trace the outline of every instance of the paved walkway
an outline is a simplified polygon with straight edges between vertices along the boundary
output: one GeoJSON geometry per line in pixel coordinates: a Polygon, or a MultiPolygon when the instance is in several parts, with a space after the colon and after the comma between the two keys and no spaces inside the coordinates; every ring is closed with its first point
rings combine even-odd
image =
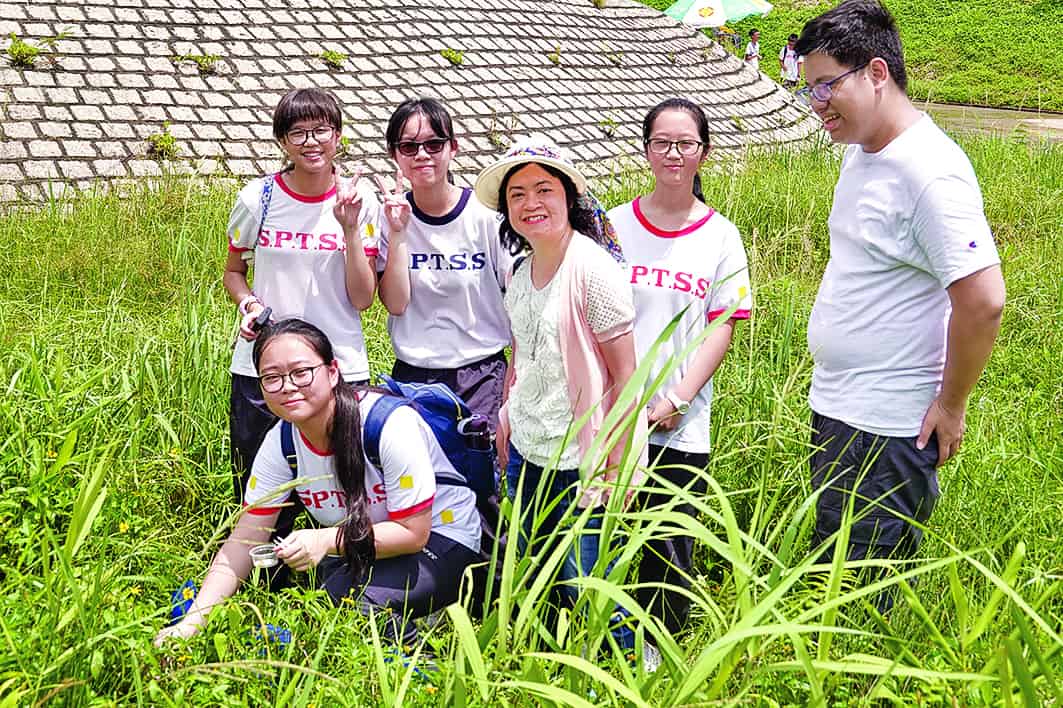
{"type": "Polygon", "coordinates": [[[998,135],[1011,135],[1021,131],[1031,140],[1046,139],[1052,142],[1063,142],[1063,114],[968,106],[926,103],[920,103],[919,107],[928,111],[942,126],[956,131],[998,135]]]}

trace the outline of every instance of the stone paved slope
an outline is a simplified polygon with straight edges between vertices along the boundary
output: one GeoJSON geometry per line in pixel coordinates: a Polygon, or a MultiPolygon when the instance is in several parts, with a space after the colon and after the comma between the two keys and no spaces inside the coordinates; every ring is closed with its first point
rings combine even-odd
{"type": "Polygon", "coordinates": [[[542,129],[573,150],[591,174],[602,175],[626,163],[621,156],[638,154],[641,117],[658,100],[678,94],[700,102],[711,116],[715,147],[726,152],[749,145],[803,141],[817,128],[814,119],[773,82],[757,74],[703,36],[629,0],[609,0],[603,10],[586,0],[417,0],[413,3],[366,0],[43,0],[17,4],[0,0],[0,35],[6,48],[10,33],[31,43],[66,31],[52,60],[38,58],[33,69],[15,69],[6,56],[0,59],[0,201],[36,201],[70,186],[87,187],[97,178],[134,178],[158,173],[161,165],[147,155],[147,136],[161,132],[166,122],[181,151],[175,169],[249,176],[278,167],[280,152],[270,137],[270,112],[280,94],[293,87],[316,85],[334,90],[344,104],[352,158],[364,160],[372,171],[390,171],[383,144],[383,126],[396,103],[423,93],[443,98],[457,119],[462,151],[455,163],[460,179],[474,175],[510,136],[542,129]],[[203,75],[191,61],[174,62],[174,56],[219,55],[215,73],[203,75]],[[328,49],[350,55],[340,70],[330,71],[317,55],[328,49]],[[461,65],[453,65],[439,53],[449,48],[465,51],[461,65]],[[558,64],[548,55],[560,47],[558,64]]]}

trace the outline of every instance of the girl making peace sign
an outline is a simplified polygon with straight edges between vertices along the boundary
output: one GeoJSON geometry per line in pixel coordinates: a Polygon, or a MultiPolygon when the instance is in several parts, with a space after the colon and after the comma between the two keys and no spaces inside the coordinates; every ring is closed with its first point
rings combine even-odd
{"type": "Polygon", "coordinates": [[[452,185],[449,178],[450,163],[459,150],[451,117],[442,103],[430,97],[406,100],[393,112],[386,130],[387,149],[399,167],[395,192],[385,200],[390,230],[382,240],[378,262],[380,298],[389,311],[388,328],[396,358],[392,376],[400,381],[446,384],[495,429],[506,369],[503,349],[510,343],[510,328],[502,298],[502,283],[512,264],[512,256],[499,245],[496,215],[471,197],[472,190],[452,185]],[[403,195],[402,178],[409,181],[411,189],[403,195]]]}

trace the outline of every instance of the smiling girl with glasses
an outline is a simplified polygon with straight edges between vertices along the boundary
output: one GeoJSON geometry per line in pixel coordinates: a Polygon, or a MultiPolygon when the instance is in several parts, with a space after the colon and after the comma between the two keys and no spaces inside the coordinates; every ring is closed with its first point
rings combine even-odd
{"type": "Polygon", "coordinates": [[[456,187],[449,179],[450,164],[458,149],[452,119],[445,107],[433,98],[418,98],[405,101],[393,112],[386,130],[387,150],[398,166],[396,189],[387,201],[386,212],[402,210],[396,219],[389,218],[389,230],[382,241],[378,269],[380,273],[380,298],[389,312],[388,327],[396,357],[392,377],[400,381],[426,383],[443,382],[464,399],[474,413],[483,415],[495,430],[506,368],[504,349],[510,342],[510,330],[502,299],[502,282],[512,263],[512,256],[498,244],[496,215],[471,197],[471,189],[456,187]],[[410,191],[403,190],[403,182],[409,181],[410,191]]]}
{"type": "MultiPolygon", "coordinates": [[[[231,212],[228,228],[228,251],[223,282],[242,319],[231,363],[230,428],[236,498],[240,499],[256,453],[265,434],[277,419],[264,403],[250,351],[257,335],[251,324],[269,306],[277,320],[298,315],[322,329],[335,344],[340,373],[347,382],[368,380],[368,362],[359,313],[371,305],[376,287],[373,238],[380,228],[379,204],[366,185],[356,185],[357,179],[339,178],[334,162],[342,128],[341,106],[332,94],[316,88],[296,89],[283,96],[273,112],[273,134],[287,161],[282,171],[255,179],[241,189],[231,212]],[[249,283],[248,272],[253,262],[254,290],[249,283]]],[[[282,527],[289,522],[287,512],[282,515],[282,527]]]]}
{"type": "Polygon", "coordinates": [[[253,560],[248,552],[266,545],[286,569],[315,572],[315,580],[334,603],[385,616],[385,638],[411,645],[417,634],[408,619],[424,616],[456,601],[463,572],[477,557],[481,533],[474,492],[468,486],[451,481],[459,477],[428,425],[411,406],[401,405],[389,413],[379,430],[378,456],[365,453],[369,413],[388,393],[350,385],[342,379],[334,347],[320,329],[295,318],[265,328],[253,347],[253,355],[268,406],[283,422],[270,428],[254,461],[253,473],[246,485],[246,508],[212,562],[200,592],[181,622],[156,634],[158,646],[171,637],[189,638],[201,629],[213,607],[234,594],[251,575],[253,560]],[[287,500],[300,500],[295,508],[307,511],[318,526],[289,532],[276,531],[287,500]],[[295,484],[291,494],[276,489],[295,484]]]}
{"type": "MultiPolygon", "coordinates": [[[[635,343],[639,360],[646,358],[658,337],[674,318],[680,318],[671,335],[660,344],[648,381],[655,382],[669,364],[669,359],[696,347],[671,370],[650,401],[649,422],[652,427],[649,455],[656,476],[698,495],[706,493],[706,477],[689,469],[704,470],[709,462],[712,378],[730,345],[734,322],[750,316],[749,282],[745,251],[737,228],[705,203],[698,172],[711,147],[707,119],[701,108],[688,100],[675,98],[660,103],[649,112],[642,125],[646,156],[655,181],[653,192],[609,211],[628,260],[635,307],[635,343]],[[706,335],[705,327],[715,322],[717,327],[706,335]]],[[[691,605],[685,593],[659,590],[662,585],[688,589],[693,572],[693,537],[678,535],[649,542],[639,566],[639,582],[656,584],[637,592],[638,599],[676,633],[682,628],[691,605]]],[[[661,482],[651,480],[651,490],[642,501],[650,508],[664,503],[668,497],[661,482]]],[[[677,508],[696,518],[694,505],[687,503],[677,508]]]]}

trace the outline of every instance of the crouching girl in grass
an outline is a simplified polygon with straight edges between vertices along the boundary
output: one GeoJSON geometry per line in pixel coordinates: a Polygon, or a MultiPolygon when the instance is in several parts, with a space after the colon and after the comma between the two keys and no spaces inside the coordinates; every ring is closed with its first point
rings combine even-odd
{"type": "Polygon", "coordinates": [[[300,320],[288,319],[266,328],[255,341],[253,356],[264,401],[281,421],[270,429],[256,457],[244,493],[248,507],[213,560],[198,596],[181,622],[157,633],[156,644],[171,636],[189,637],[197,632],[214,606],[233,595],[252,570],[250,548],[270,542],[287,492],[277,494],[277,487],[296,480],[295,492],[319,528],[297,530],[275,541],[275,556],[294,571],[317,570],[317,581],[335,604],[349,597],[361,608],[393,609],[386,634],[392,639],[412,640],[412,625],[402,626],[402,619],[422,616],[456,601],[463,569],[477,558],[481,531],[473,491],[465,485],[436,485],[436,474],[460,480],[438,443],[431,429],[412,408],[402,405],[388,415],[380,432],[379,467],[370,462],[363,447],[363,424],[370,409],[383,394],[344,383],[331,343],[320,329],[300,320]],[[286,459],[282,437],[291,434],[295,465],[286,459]]]}
{"type": "MultiPolygon", "coordinates": [[[[658,476],[697,497],[706,493],[705,478],[693,470],[704,470],[709,462],[712,379],[731,343],[734,321],[750,317],[749,279],[744,248],[737,228],[703,201],[698,171],[710,148],[708,122],[702,108],[685,99],[665,100],[650,111],[642,123],[645,154],[656,182],[652,192],[611,210],[608,215],[618,232],[628,263],[635,304],[635,340],[639,361],[645,358],[664,329],[677,315],[681,318],[670,336],[659,347],[648,380],[654,382],[673,357],[678,357],[701,336],[705,338],[680,360],[650,401],[649,423],[652,427],[649,456],[658,476]],[[703,331],[712,322],[717,326],[706,336],[703,331]]],[[[639,566],[639,583],[653,584],[637,593],[640,603],[662,619],[671,632],[679,631],[689,616],[690,601],[684,593],[664,590],[661,585],[689,588],[693,567],[693,539],[682,535],[648,542],[639,566]]],[[[673,495],[656,484],[658,492],[645,494],[644,503],[650,507],[665,504],[673,495]]],[[[697,515],[693,505],[684,502],[676,509],[690,515],[697,515]]]]}

